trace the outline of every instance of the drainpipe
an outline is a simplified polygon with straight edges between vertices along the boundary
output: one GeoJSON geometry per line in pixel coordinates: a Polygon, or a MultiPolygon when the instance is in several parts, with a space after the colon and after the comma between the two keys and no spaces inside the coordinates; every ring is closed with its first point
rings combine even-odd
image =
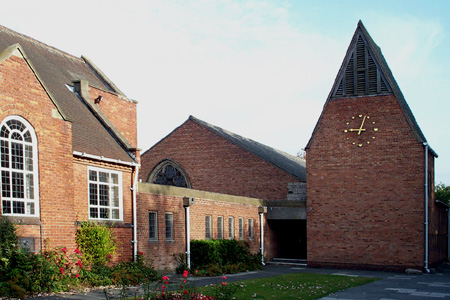
{"type": "Polygon", "coordinates": [[[429,273],[430,271],[428,268],[428,257],[429,253],[428,252],[429,248],[428,233],[428,200],[429,202],[428,195],[428,153],[429,147],[427,142],[423,143],[423,144],[425,148],[425,181],[424,185],[425,189],[425,256],[424,267],[426,272],[429,273]]]}
{"type": "Polygon", "coordinates": [[[263,266],[265,265],[264,260],[264,220],[263,215],[266,211],[267,213],[267,207],[259,207],[258,209],[260,220],[260,243],[261,259],[261,263],[263,266]]]}
{"type": "Polygon", "coordinates": [[[138,181],[139,165],[135,165],[135,175],[132,189],[133,207],[133,242],[132,240],[133,246],[133,252],[134,262],[136,262],[137,258],[137,248],[138,244],[137,231],[137,199],[136,201],[137,195],[137,185],[138,181]]]}
{"type": "Polygon", "coordinates": [[[191,255],[190,246],[190,206],[194,204],[194,198],[190,197],[183,197],[183,205],[185,208],[186,229],[186,261],[188,269],[190,270],[191,268],[190,253],[191,255]]]}
{"type": "Polygon", "coordinates": [[[448,242],[447,246],[448,250],[448,256],[447,258],[450,262],[450,205],[447,209],[448,219],[448,223],[447,234],[448,242]]]}

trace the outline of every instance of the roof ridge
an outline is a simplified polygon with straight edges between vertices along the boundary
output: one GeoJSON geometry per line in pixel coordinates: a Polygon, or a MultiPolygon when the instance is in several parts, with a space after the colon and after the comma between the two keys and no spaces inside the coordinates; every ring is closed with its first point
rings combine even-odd
{"type": "Polygon", "coordinates": [[[24,34],[18,32],[2,25],[0,25],[0,30],[24,39],[36,45],[38,45],[47,48],[52,51],[56,52],[64,56],[71,58],[75,60],[83,61],[81,57],[78,57],[67,52],[61,50],[53,46],[49,45],[31,37],[24,34]]]}
{"type": "Polygon", "coordinates": [[[231,143],[252,154],[295,177],[296,177],[302,180],[306,180],[305,174],[301,174],[301,170],[294,171],[290,165],[289,166],[278,158],[268,155],[267,151],[279,155],[297,165],[301,165],[304,170],[306,164],[305,161],[293,155],[283,151],[274,148],[251,139],[242,136],[206,122],[199,119],[191,115],[189,119],[203,127],[209,130],[227,140],[231,143]],[[267,152],[262,152],[260,153],[251,147],[255,146],[267,152]],[[239,143],[240,141],[244,141],[244,143],[239,143]]]}
{"type": "MultiPolygon", "coordinates": [[[[286,152],[267,145],[261,143],[257,141],[243,136],[217,126],[209,123],[205,121],[199,119],[191,115],[189,118],[197,123],[201,124],[205,124],[208,127],[214,128],[222,131],[230,135],[230,136],[234,136],[240,138],[241,138],[247,141],[252,142],[264,147],[264,148],[273,150],[281,154],[292,157],[293,159],[297,158],[296,156],[286,152]]],[[[300,158],[297,159],[301,160],[300,158]]]]}

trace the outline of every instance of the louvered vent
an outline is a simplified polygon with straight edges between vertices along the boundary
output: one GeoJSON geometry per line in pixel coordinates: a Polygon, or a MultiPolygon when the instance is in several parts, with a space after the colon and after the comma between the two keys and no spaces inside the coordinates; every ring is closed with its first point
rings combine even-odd
{"type": "Polygon", "coordinates": [[[354,60],[353,55],[352,55],[347,66],[345,73],[345,94],[349,95],[350,94],[354,94],[354,60]]]}
{"type": "Polygon", "coordinates": [[[385,93],[391,90],[384,80],[382,75],[375,61],[370,52],[364,39],[360,35],[350,54],[347,64],[334,93],[334,96],[340,97],[345,96],[354,96],[375,95],[381,93],[385,93]]]}

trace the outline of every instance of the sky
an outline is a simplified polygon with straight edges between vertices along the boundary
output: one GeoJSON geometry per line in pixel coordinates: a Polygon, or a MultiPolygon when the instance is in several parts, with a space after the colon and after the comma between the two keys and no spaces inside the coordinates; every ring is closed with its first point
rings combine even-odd
{"type": "Polygon", "coordinates": [[[272,1],[194,0],[190,1],[150,0],[109,1],[91,0],[68,1],[56,0],[23,0],[3,3],[0,12],[0,24],[78,57],[83,55],[91,59],[129,98],[138,101],[138,146],[145,151],[170,133],[192,115],[204,121],[285,152],[295,155],[306,146],[333,84],[359,20],[361,20],[371,36],[380,48],[415,117],[429,144],[439,156],[436,160],[436,181],[450,185],[450,88],[450,1],[438,0],[319,1],[272,1]]]}

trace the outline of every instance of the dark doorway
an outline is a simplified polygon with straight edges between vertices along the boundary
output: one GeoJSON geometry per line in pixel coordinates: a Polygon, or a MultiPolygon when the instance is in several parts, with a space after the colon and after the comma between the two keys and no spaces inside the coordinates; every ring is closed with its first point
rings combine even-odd
{"type": "Polygon", "coordinates": [[[281,258],[300,259],[307,259],[307,253],[306,224],[306,220],[268,220],[268,224],[272,230],[273,234],[276,238],[272,240],[278,244],[273,248],[277,249],[275,256],[281,258]]]}

